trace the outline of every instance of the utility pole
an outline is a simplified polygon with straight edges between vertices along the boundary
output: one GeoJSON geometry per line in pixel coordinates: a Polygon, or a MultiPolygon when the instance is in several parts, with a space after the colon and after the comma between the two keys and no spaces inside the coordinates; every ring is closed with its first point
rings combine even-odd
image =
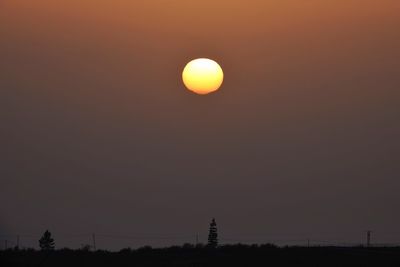
{"type": "Polygon", "coordinates": [[[371,243],[371,235],[372,231],[368,230],[366,231],[367,237],[367,247],[370,247],[371,243]]]}
{"type": "Polygon", "coordinates": [[[17,246],[16,244],[17,249],[19,249],[19,243],[20,237],[21,236],[17,235],[17,244],[16,242],[17,246]]]}
{"type": "Polygon", "coordinates": [[[96,244],[95,233],[93,233],[92,236],[93,248],[95,252],[96,250],[96,244]]]}
{"type": "Polygon", "coordinates": [[[198,244],[198,234],[196,234],[196,247],[198,244]]]}

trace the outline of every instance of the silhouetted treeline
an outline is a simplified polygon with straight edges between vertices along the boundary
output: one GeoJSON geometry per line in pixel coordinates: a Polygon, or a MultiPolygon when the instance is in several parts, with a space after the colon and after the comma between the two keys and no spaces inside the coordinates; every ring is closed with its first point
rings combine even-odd
{"type": "Polygon", "coordinates": [[[118,252],[98,251],[93,252],[86,249],[78,250],[63,249],[59,250],[12,250],[0,251],[0,266],[56,266],[60,267],[67,266],[134,266],[139,267],[144,266],[148,267],[171,266],[197,266],[201,267],[212,266],[271,266],[275,267],[284,266],[319,266],[323,267],[338,266],[400,266],[400,247],[375,248],[355,247],[287,247],[280,248],[273,245],[226,245],[215,248],[200,245],[196,246],[187,244],[180,247],[157,248],[145,247],[137,249],[124,249],[118,252]]]}

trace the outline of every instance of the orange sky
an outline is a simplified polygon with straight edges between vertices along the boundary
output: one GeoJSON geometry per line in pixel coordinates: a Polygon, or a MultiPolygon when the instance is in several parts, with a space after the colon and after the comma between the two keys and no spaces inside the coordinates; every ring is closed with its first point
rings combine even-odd
{"type": "Polygon", "coordinates": [[[41,232],[44,226],[38,221],[26,226],[25,221],[54,208],[46,199],[50,198],[63,207],[51,225],[56,231],[109,232],[116,228],[125,233],[135,224],[135,229],[196,232],[208,223],[209,217],[216,216],[226,234],[244,233],[243,227],[256,233],[268,231],[277,235],[290,231],[319,237],[328,232],[333,238],[347,231],[345,238],[358,239],[356,231],[370,229],[386,231],[390,237],[400,224],[400,216],[392,214],[398,201],[399,154],[400,44],[400,2],[396,0],[306,0],[246,1],[232,0],[174,1],[28,0],[1,0],[0,6],[0,117],[3,124],[0,158],[6,167],[0,171],[0,177],[9,177],[0,189],[0,209],[3,213],[0,223],[0,232],[41,232]],[[225,80],[221,90],[205,98],[186,91],[181,81],[181,71],[189,59],[207,56],[219,62],[224,70],[225,80]],[[76,214],[81,214],[81,222],[63,223],[76,214]],[[174,229],[177,220],[188,220],[184,229],[174,229]],[[104,214],[116,216],[122,221],[104,219],[104,214]],[[25,203],[41,192],[43,198],[25,203]],[[125,209],[135,210],[135,216],[123,213],[125,209]],[[66,203],[64,199],[73,194],[77,197],[66,203]],[[55,192],[42,188],[64,188],[55,192]],[[200,201],[207,194],[208,200],[200,201]]]}

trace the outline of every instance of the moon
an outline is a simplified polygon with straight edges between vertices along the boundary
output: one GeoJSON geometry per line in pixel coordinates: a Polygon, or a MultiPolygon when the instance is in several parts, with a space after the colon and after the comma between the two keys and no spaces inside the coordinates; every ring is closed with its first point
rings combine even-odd
{"type": "Polygon", "coordinates": [[[187,89],[197,94],[201,95],[205,95],[214,92],[220,88],[223,82],[224,76],[223,71],[219,64],[215,61],[207,58],[199,58],[191,61],[186,65],[182,73],[182,78],[183,82],[187,89]]]}

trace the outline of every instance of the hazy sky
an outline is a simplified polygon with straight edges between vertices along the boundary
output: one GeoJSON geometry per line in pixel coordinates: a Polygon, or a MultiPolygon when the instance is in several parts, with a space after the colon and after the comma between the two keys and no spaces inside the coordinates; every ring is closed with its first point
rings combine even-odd
{"type": "Polygon", "coordinates": [[[47,227],[54,233],[57,247],[76,247],[89,242],[92,231],[98,235],[98,247],[116,249],[126,246],[181,244],[194,241],[196,232],[205,243],[210,219],[215,215],[219,228],[221,242],[257,242],[305,239],[362,242],[365,230],[373,230],[373,242],[400,242],[400,121],[400,0],[263,0],[256,1],[222,0],[218,1],[156,0],[137,1],[127,0],[0,0],[0,235],[0,240],[15,238],[20,233],[22,246],[37,246],[37,239],[47,227]],[[199,57],[209,57],[219,62],[226,73],[222,89],[212,95],[198,96],[186,90],[181,81],[181,72],[187,61],[199,57]]]}

